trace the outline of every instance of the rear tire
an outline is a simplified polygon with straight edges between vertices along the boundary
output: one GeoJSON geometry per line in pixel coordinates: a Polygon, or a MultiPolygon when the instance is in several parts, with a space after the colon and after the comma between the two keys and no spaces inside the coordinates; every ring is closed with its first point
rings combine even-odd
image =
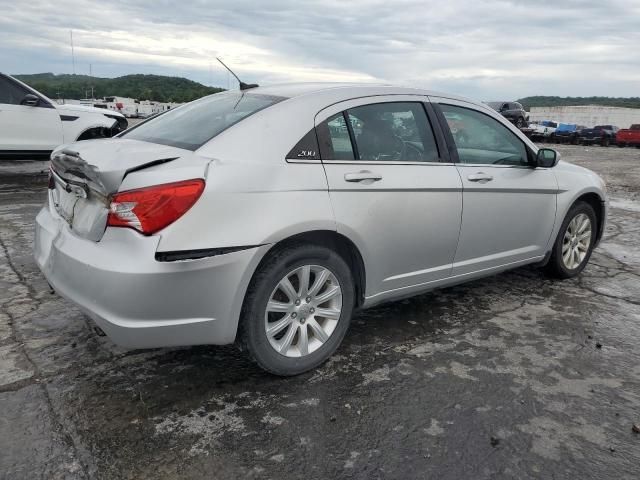
{"type": "Polygon", "coordinates": [[[343,258],[335,252],[325,247],[300,243],[276,250],[254,275],[245,298],[241,315],[239,336],[241,344],[246,348],[254,361],[263,369],[276,375],[285,376],[297,375],[314,368],[326,361],[340,345],[348,328],[355,302],[355,291],[352,273],[343,258]],[[331,295],[330,300],[322,301],[326,295],[331,295]],[[319,281],[324,283],[313,291],[319,281]]]}
{"type": "Polygon", "coordinates": [[[601,146],[604,147],[608,147],[610,144],[610,139],[608,138],[603,138],[601,142],[601,146]]]}
{"type": "Polygon", "coordinates": [[[523,128],[525,123],[524,119],[522,117],[518,117],[515,124],[517,128],[523,128]]]}
{"type": "Polygon", "coordinates": [[[582,272],[589,260],[594,247],[598,227],[596,215],[590,204],[583,202],[578,202],[571,207],[562,224],[552,249],[549,261],[545,268],[547,273],[551,276],[562,279],[573,278],[582,272]]]}

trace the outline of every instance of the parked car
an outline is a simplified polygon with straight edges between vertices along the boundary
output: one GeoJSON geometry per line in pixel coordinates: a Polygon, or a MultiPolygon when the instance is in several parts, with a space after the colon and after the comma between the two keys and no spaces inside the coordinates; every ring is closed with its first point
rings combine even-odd
{"type": "Polygon", "coordinates": [[[532,129],[529,133],[529,138],[535,141],[549,141],[553,136],[559,123],[552,121],[545,120],[547,121],[541,121],[537,123],[529,124],[532,129]]]}
{"type": "Polygon", "coordinates": [[[634,124],[628,129],[621,129],[617,131],[616,136],[616,144],[620,147],[631,146],[635,146],[636,148],[640,148],[640,124],[634,124]]]}
{"type": "Polygon", "coordinates": [[[354,311],[529,264],[543,265],[554,275],[564,279],[579,275],[602,236],[608,206],[603,181],[588,169],[562,162],[554,150],[537,147],[503,117],[481,103],[417,89],[362,85],[291,84],[220,93],[203,98],[144,122],[111,139],[79,142],[60,147],[52,155],[48,202],[37,215],[34,251],[36,262],[56,292],[78,305],[119,345],[136,348],[238,342],[262,368],[279,375],[296,375],[319,365],[338,349],[354,311]]]}
{"type": "Polygon", "coordinates": [[[0,73],[0,158],[27,158],[48,157],[52,150],[61,144],[88,139],[110,137],[127,128],[127,120],[122,114],[92,107],[71,104],[59,105],[34,89],[14,78],[0,73]]]}
{"type": "Polygon", "coordinates": [[[616,134],[618,130],[618,127],[610,125],[599,125],[592,128],[584,128],[578,132],[578,142],[584,145],[596,144],[596,143],[606,147],[616,142],[616,134]]]}
{"type": "Polygon", "coordinates": [[[510,121],[519,128],[523,128],[528,126],[529,114],[526,112],[521,104],[517,102],[488,102],[487,104],[510,121]]]}
{"type": "Polygon", "coordinates": [[[587,127],[583,126],[574,124],[559,123],[554,133],[552,140],[558,143],[567,143],[576,145],[578,142],[578,132],[587,127]]]}

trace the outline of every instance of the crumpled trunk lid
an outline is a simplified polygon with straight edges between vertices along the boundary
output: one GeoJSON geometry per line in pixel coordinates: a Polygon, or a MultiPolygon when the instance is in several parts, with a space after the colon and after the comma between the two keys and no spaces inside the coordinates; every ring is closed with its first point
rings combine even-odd
{"type": "Polygon", "coordinates": [[[196,155],[192,151],[161,145],[138,141],[115,138],[111,139],[76,142],[53,152],[51,159],[51,180],[49,184],[49,200],[51,205],[77,235],[98,242],[105,231],[111,196],[117,192],[125,177],[130,173],[157,165],[166,164],[186,157],[190,160],[194,160],[206,163],[204,159],[195,159],[196,155]]]}

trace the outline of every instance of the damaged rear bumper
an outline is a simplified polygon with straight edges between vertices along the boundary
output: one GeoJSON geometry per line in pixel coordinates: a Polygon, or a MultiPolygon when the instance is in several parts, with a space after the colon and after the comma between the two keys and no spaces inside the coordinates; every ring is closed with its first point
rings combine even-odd
{"type": "Polygon", "coordinates": [[[81,238],[72,233],[65,221],[46,205],[37,216],[34,249],[35,260],[50,284],[57,293],[74,303],[97,323],[100,328],[117,344],[131,348],[143,348],[207,344],[226,344],[234,342],[243,298],[252,273],[267,246],[258,247],[202,259],[159,263],[155,258],[159,236],[145,237],[130,229],[108,229],[99,243],[81,238]]]}

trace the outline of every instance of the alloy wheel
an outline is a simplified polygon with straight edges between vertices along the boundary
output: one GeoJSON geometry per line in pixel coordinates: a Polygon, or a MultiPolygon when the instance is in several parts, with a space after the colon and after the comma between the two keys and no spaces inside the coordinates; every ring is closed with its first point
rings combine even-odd
{"type": "Polygon", "coordinates": [[[563,238],[562,251],[562,255],[563,263],[568,270],[573,270],[579,267],[582,263],[587,255],[591,243],[592,231],[592,226],[589,218],[585,213],[580,213],[571,220],[568,225],[563,238]]]}
{"type": "Polygon", "coordinates": [[[272,348],[282,355],[289,357],[301,357],[311,354],[323,345],[329,338],[338,324],[342,309],[342,289],[335,275],[327,268],[316,265],[303,265],[286,274],[279,282],[270,295],[265,312],[265,332],[272,348]]]}

